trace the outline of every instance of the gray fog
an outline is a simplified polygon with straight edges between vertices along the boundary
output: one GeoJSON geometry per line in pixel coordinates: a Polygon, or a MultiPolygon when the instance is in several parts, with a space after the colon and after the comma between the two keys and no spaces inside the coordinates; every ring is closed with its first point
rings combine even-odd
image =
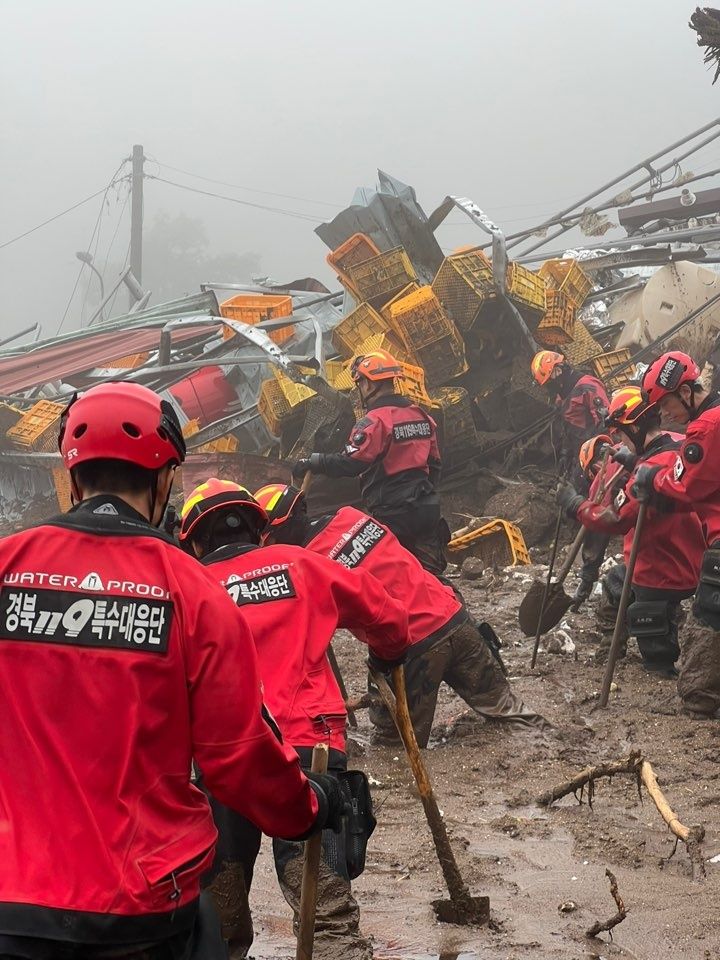
{"type": "MultiPolygon", "coordinates": [[[[533,223],[720,113],[720,87],[715,89],[687,23],[693,0],[514,0],[472,0],[341,3],[324,0],[160,0],[115,4],[67,0],[4,0],[0,53],[2,135],[0,245],[106,186],[135,143],[144,144],[148,175],[245,201],[241,204],[209,197],[149,178],[145,184],[145,230],[149,246],[145,284],[165,296],[196,288],[191,264],[200,262],[208,280],[246,280],[254,273],[285,281],[311,274],[330,284],[324,246],[312,228],[350,202],[356,185],[373,185],[377,167],[414,186],[427,212],[449,192],[473,197],[508,232],[533,223]]],[[[67,309],[63,330],[77,328],[98,303],[97,279],[85,268],[71,301],[80,266],[74,253],[91,249],[109,287],[125,260],[130,238],[126,181],[101,195],[23,239],[0,248],[0,336],[40,319],[44,335],[55,334],[67,309]]],[[[456,214],[438,235],[445,249],[475,240],[478,234],[456,214]]],[[[696,172],[718,162],[720,148],[716,143],[686,166],[696,172]]]]}

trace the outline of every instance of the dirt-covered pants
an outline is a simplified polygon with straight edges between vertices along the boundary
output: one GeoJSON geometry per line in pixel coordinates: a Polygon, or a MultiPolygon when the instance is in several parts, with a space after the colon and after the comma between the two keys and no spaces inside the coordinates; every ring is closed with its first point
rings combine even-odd
{"type": "Polygon", "coordinates": [[[215,799],[199,781],[209,801],[218,833],[215,855],[211,869],[202,877],[202,886],[211,895],[221,920],[224,940],[227,940],[232,960],[246,956],[254,937],[249,898],[255,863],[261,844],[261,831],[251,822],[215,799]]]}
{"type": "MultiPolygon", "coordinates": [[[[352,894],[346,859],[346,839],[344,829],[339,835],[329,830],[323,830],[313,956],[315,960],[369,960],[373,956],[371,942],[361,934],[359,927],[359,907],[352,894]]],[[[294,915],[294,929],[297,934],[303,862],[303,844],[274,838],[273,847],[276,870],[282,892],[294,915]]],[[[337,773],[347,769],[344,754],[332,750],[328,773],[337,773]]],[[[301,764],[306,771],[310,769],[309,757],[305,757],[300,747],[301,764]]]]}
{"type": "MultiPolygon", "coordinates": [[[[420,653],[409,657],[404,666],[409,708],[418,743],[422,748],[427,745],[432,727],[440,684],[444,681],[474,710],[484,717],[543,727],[545,723],[542,717],[531,710],[512,691],[508,682],[474,623],[468,620],[448,636],[420,653]]],[[[374,704],[370,710],[370,720],[383,735],[393,738],[397,736],[392,719],[382,704],[374,704]]]]}
{"type": "Polygon", "coordinates": [[[701,621],[693,612],[689,617],[683,631],[683,639],[677,688],[685,708],[693,713],[711,716],[720,708],[720,631],[714,629],[701,621]]]}

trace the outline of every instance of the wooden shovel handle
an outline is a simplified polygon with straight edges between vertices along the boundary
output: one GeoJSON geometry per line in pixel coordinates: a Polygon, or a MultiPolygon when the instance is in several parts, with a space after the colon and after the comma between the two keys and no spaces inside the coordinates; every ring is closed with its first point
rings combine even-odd
{"type": "MultiPolygon", "coordinates": [[[[299,921],[296,954],[296,960],[312,960],[317,899],[319,868],[321,852],[322,834],[318,832],[305,842],[299,914],[299,921]]],[[[328,767],[329,749],[328,744],[317,744],[313,749],[311,769],[312,773],[325,773],[328,767]]]]}

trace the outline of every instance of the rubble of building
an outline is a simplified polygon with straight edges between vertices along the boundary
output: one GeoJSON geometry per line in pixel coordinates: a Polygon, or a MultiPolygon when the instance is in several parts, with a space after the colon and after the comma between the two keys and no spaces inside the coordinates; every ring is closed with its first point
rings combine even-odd
{"type": "MultiPolygon", "coordinates": [[[[630,205],[629,239],[602,247],[596,244],[542,258],[526,255],[513,259],[500,229],[467,198],[450,197],[428,216],[409,187],[381,172],[377,189],[359,191],[350,206],[316,231],[330,249],[326,259],[339,281],[333,291],[312,278],[285,284],[209,283],[192,296],[97,323],[83,330],[0,351],[0,521],[5,530],[70,505],[70,490],[56,451],[58,423],[67,399],[76,391],[107,379],[134,379],[162,392],[181,416],[190,455],[182,473],[186,488],[209,473],[243,478],[249,485],[289,477],[290,461],[311,452],[341,450],[358,409],[349,368],[352,356],[384,346],[401,361],[405,375],[398,389],[429,411],[438,424],[447,485],[453,485],[491,465],[500,473],[527,460],[541,463],[554,413],[528,373],[530,358],[542,346],[562,351],[574,365],[588,367],[611,388],[632,379],[641,352],[680,324],[674,345],[711,360],[720,323],[720,276],[713,268],[713,246],[720,238],[720,197],[692,196],[702,217],[660,232],[641,232],[653,214],[630,205]],[[468,216],[467,245],[445,255],[434,234],[451,209],[468,216]],[[706,246],[692,241],[699,230],[706,246]]],[[[357,496],[353,482],[334,484],[330,496],[349,503],[357,496]]]]}

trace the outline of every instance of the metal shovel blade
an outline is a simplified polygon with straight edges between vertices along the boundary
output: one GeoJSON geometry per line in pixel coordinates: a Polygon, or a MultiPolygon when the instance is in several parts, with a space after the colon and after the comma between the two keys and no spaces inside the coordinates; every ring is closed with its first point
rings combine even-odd
{"type": "MultiPolygon", "coordinates": [[[[520,605],[518,612],[519,627],[526,636],[534,636],[538,629],[538,619],[540,618],[545,585],[542,581],[534,580],[520,605]]],[[[551,583],[540,623],[540,633],[543,634],[558,624],[573,602],[572,598],[565,592],[562,583],[551,583]]]]}
{"type": "Polygon", "coordinates": [[[467,908],[450,900],[440,899],[432,901],[432,907],[439,922],[463,925],[475,925],[480,926],[488,923],[490,916],[490,909],[489,896],[471,896],[467,908]]]}

